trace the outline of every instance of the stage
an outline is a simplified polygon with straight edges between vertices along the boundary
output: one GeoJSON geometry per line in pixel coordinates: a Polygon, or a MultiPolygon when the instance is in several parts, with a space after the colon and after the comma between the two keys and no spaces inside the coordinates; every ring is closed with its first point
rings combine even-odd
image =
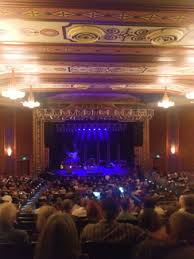
{"type": "Polygon", "coordinates": [[[117,167],[117,166],[109,168],[110,167],[98,166],[93,166],[95,167],[85,168],[75,168],[64,170],[66,169],[59,169],[53,170],[54,173],[61,176],[68,176],[75,175],[79,176],[96,175],[105,175],[103,176],[110,175],[124,175],[130,172],[129,168],[125,168],[117,167]]]}

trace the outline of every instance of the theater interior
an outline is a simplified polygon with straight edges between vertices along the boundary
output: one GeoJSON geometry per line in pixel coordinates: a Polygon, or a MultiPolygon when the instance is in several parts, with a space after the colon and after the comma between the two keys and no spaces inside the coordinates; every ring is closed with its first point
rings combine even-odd
{"type": "MultiPolygon", "coordinates": [[[[189,184],[194,185],[194,15],[194,2],[189,0],[53,0],[1,0],[0,6],[0,201],[16,200],[21,208],[30,208],[42,197],[51,197],[55,191],[59,197],[63,193],[74,192],[78,189],[90,188],[96,199],[102,199],[104,189],[108,182],[117,187],[121,199],[128,194],[138,208],[133,211],[136,216],[141,214],[140,208],[145,200],[144,206],[153,206],[145,198],[146,194],[163,197],[168,202],[172,201],[177,204],[180,195],[187,193],[192,196],[180,203],[194,203],[193,190],[189,184]]],[[[61,251],[61,255],[46,254],[39,247],[35,259],[74,259],[61,251]]],[[[104,247],[103,254],[98,257],[87,251],[90,259],[109,259],[104,247]]],[[[0,252],[8,254],[9,248],[1,246],[1,203],[0,205],[0,252]]],[[[111,246],[115,251],[115,259],[123,248],[111,246]]],[[[20,226],[29,227],[30,239],[34,241],[31,228],[21,222],[20,226]]],[[[86,241],[90,233],[89,228],[82,233],[86,241]]],[[[27,259],[33,256],[34,252],[28,248],[27,259]]],[[[115,205],[104,202],[102,209],[115,205]]],[[[162,258],[174,258],[171,252],[162,258]]],[[[135,258],[143,258],[140,252],[135,258]]],[[[157,221],[153,213],[153,222],[157,221]]],[[[10,250],[17,252],[17,247],[10,250]]],[[[91,196],[87,193],[84,199],[91,196]]],[[[194,258],[194,250],[190,257],[194,258]]],[[[157,257],[143,257],[149,259],[157,257]]],[[[44,235],[43,230],[40,242],[44,235]]]]}

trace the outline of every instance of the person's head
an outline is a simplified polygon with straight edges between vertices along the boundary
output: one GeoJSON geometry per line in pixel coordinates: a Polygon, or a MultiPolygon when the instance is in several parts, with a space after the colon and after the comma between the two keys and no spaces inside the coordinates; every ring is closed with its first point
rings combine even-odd
{"type": "Polygon", "coordinates": [[[176,213],[172,214],[169,220],[170,230],[170,237],[171,239],[176,241],[187,240],[189,241],[193,240],[194,236],[194,215],[191,214],[186,212],[174,212],[176,213]]]}
{"type": "Polygon", "coordinates": [[[102,206],[103,214],[105,219],[110,221],[115,219],[118,215],[119,211],[119,208],[117,203],[114,199],[108,198],[102,201],[102,206]]]}
{"type": "Polygon", "coordinates": [[[184,203],[185,211],[192,213],[194,213],[194,195],[192,194],[188,194],[190,195],[185,195],[184,198],[184,203]]]}
{"type": "Polygon", "coordinates": [[[14,204],[10,203],[6,203],[8,202],[0,204],[0,220],[1,224],[8,225],[8,226],[12,226],[14,223],[16,219],[17,211],[16,206],[14,204]]]}
{"type": "Polygon", "coordinates": [[[121,207],[124,212],[128,212],[129,210],[129,200],[127,199],[123,199],[121,202],[121,207]]]}
{"type": "Polygon", "coordinates": [[[78,258],[79,254],[79,243],[78,234],[73,219],[68,214],[58,213],[51,216],[48,221],[45,227],[40,236],[39,241],[37,247],[35,259],[73,259],[78,258]]]}
{"type": "Polygon", "coordinates": [[[12,197],[9,195],[5,195],[2,197],[2,201],[8,203],[12,203],[12,197]]]}
{"type": "Polygon", "coordinates": [[[144,208],[149,209],[154,209],[156,205],[156,203],[157,203],[155,198],[150,197],[146,197],[144,201],[144,208]]]}
{"type": "Polygon", "coordinates": [[[40,233],[44,228],[47,222],[49,217],[56,212],[56,209],[54,207],[46,205],[45,205],[41,207],[40,207],[37,214],[37,224],[36,222],[37,229],[40,233]]]}
{"type": "Polygon", "coordinates": [[[88,200],[86,208],[87,213],[87,217],[89,220],[93,220],[98,221],[103,218],[102,214],[102,210],[100,206],[96,201],[92,200],[88,200]]]}
{"type": "Polygon", "coordinates": [[[60,197],[58,198],[57,199],[55,203],[55,206],[56,210],[61,211],[63,211],[63,201],[60,197]]]}
{"type": "Polygon", "coordinates": [[[151,232],[153,232],[155,231],[160,227],[161,223],[161,218],[156,211],[155,211],[151,209],[146,209],[140,214],[139,219],[139,226],[151,232]]]}
{"type": "Polygon", "coordinates": [[[70,214],[71,214],[73,206],[73,204],[72,200],[68,199],[65,199],[63,202],[63,209],[65,213],[70,214]]]}

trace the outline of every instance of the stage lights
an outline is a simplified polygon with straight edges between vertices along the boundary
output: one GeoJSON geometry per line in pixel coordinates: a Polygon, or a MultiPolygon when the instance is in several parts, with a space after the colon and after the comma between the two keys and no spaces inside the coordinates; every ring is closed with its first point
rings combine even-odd
{"type": "Polygon", "coordinates": [[[70,123],[58,124],[56,125],[57,131],[57,132],[61,132],[76,133],[76,132],[80,134],[83,132],[85,134],[90,133],[96,134],[100,134],[111,132],[118,132],[125,131],[127,128],[127,124],[125,123],[106,122],[91,122],[85,123],[77,122],[79,123],[74,122],[76,123],[70,123]]]}
{"type": "Polygon", "coordinates": [[[98,130],[99,131],[108,131],[108,129],[106,128],[97,128],[99,129],[93,128],[79,128],[76,130],[80,132],[81,131],[88,131],[92,132],[93,130],[93,132],[98,130]]]}

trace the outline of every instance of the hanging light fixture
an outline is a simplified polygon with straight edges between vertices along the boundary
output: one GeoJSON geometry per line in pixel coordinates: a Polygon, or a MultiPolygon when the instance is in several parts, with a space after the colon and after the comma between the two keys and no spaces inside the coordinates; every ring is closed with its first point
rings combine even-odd
{"type": "Polygon", "coordinates": [[[11,75],[11,79],[10,84],[8,88],[2,91],[2,93],[1,93],[3,97],[6,97],[11,99],[14,100],[21,98],[23,98],[25,96],[25,92],[22,91],[17,89],[14,85],[15,73],[14,68],[12,68],[11,75]]]}
{"type": "Polygon", "coordinates": [[[32,86],[30,86],[30,89],[28,99],[29,100],[25,101],[22,103],[24,107],[27,107],[31,109],[36,108],[40,106],[40,103],[37,101],[35,101],[34,96],[32,90],[32,86]]]}
{"type": "Polygon", "coordinates": [[[172,101],[170,99],[167,93],[167,89],[166,85],[168,81],[169,83],[169,79],[167,78],[162,78],[161,80],[162,84],[165,84],[165,89],[164,94],[162,100],[158,102],[158,107],[161,107],[166,109],[175,105],[176,104],[172,101]]]}

